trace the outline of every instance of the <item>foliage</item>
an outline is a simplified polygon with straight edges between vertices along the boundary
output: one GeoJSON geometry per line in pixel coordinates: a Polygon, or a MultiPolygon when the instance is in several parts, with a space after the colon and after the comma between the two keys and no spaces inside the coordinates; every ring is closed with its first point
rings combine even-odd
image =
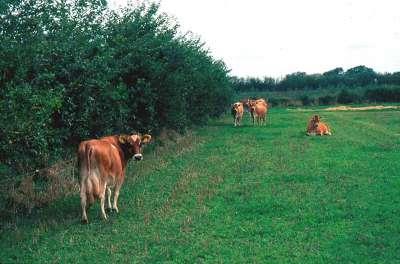
{"type": "Polygon", "coordinates": [[[400,89],[396,89],[391,87],[382,87],[384,88],[380,88],[368,89],[365,93],[365,99],[369,100],[371,102],[377,102],[375,101],[382,102],[399,102],[400,100],[400,89]]]}
{"type": "Polygon", "coordinates": [[[334,87],[339,91],[342,89],[352,89],[356,87],[367,87],[373,85],[400,85],[400,72],[378,74],[372,69],[362,65],[348,69],[346,72],[340,67],[331,70],[320,74],[307,74],[304,72],[298,72],[286,75],[282,80],[265,77],[262,79],[252,77],[248,78],[240,78],[234,77],[230,79],[236,92],[255,91],[287,91],[323,89],[329,87],[334,87]]]}
{"type": "Polygon", "coordinates": [[[349,91],[343,89],[343,90],[340,91],[337,97],[337,102],[341,104],[345,104],[356,103],[358,102],[356,94],[349,91]]]}
{"type": "Polygon", "coordinates": [[[212,58],[199,39],[178,33],[178,25],[166,15],[159,12],[159,4],[143,3],[116,11],[110,11],[105,0],[92,0],[88,1],[28,0],[13,1],[9,0],[0,5],[1,26],[0,31],[0,115],[0,163],[20,172],[46,166],[65,153],[65,144],[72,146],[83,139],[114,133],[127,133],[134,131],[157,133],[164,128],[182,131],[191,126],[204,124],[209,118],[220,115],[229,103],[232,94],[226,68],[223,62],[212,58]]]}
{"type": "Polygon", "coordinates": [[[241,100],[245,98],[261,98],[259,97],[267,98],[269,102],[273,107],[282,106],[286,107],[291,106],[324,105],[344,104],[363,103],[371,103],[400,102],[400,85],[370,85],[372,86],[347,88],[343,87],[329,87],[312,90],[280,91],[260,91],[238,92],[235,96],[235,100],[241,100]]]}

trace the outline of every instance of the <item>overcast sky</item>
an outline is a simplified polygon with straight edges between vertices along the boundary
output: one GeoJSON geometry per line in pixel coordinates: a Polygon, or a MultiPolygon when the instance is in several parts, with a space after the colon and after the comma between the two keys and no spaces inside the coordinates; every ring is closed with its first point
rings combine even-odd
{"type": "MultiPolygon", "coordinates": [[[[321,73],[339,66],[345,69],[360,65],[368,66],[379,72],[389,72],[400,71],[400,0],[246,0],[161,0],[161,10],[174,17],[180,25],[183,32],[190,31],[201,38],[206,44],[213,56],[224,61],[231,70],[231,75],[242,77],[252,76],[259,77],[267,76],[274,77],[282,77],[287,74],[299,71],[310,73],[321,73]]],[[[109,0],[111,6],[124,6],[128,0],[109,0]]]]}

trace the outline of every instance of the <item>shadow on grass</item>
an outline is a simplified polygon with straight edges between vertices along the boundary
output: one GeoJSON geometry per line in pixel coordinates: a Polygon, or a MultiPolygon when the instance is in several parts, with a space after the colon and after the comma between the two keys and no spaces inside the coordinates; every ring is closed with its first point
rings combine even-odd
{"type": "Polygon", "coordinates": [[[21,212],[14,212],[13,214],[3,215],[0,219],[0,226],[2,226],[2,229],[13,229],[22,226],[29,228],[37,227],[38,225],[53,226],[63,226],[68,227],[69,224],[80,224],[80,204],[79,195],[69,195],[69,196],[56,200],[52,204],[38,208],[33,209],[30,214],[25,213],[21,212]]]}

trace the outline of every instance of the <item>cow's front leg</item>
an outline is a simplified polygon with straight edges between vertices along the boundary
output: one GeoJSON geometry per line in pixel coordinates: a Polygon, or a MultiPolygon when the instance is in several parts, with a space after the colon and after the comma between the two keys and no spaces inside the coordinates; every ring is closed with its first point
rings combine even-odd
{"type": "Polygon", "coordinates": [[[121,184],[117,184],[115,187],[114,193],[113,206],[113,210],[115,210],[118,214],[119,210],[117,205],[119,196],[120,189],[122,185],[122,182],[121,184]]]}

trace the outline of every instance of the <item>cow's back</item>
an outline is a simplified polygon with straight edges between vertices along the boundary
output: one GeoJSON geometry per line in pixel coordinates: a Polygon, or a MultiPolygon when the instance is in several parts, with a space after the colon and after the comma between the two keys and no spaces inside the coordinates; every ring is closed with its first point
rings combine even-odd
{"type": "Polygon", "coordinates": [[[330,129],[328,125],[326,123],[320,122],[319,124],[318,122],[317,130],[317,134],[324,135],[331,135],[330,129]]]}
{"type": "Polygon", "coordinates": [[[264,116],[266,114],[267,110],[267,106],[265,102],[260,102],[255,105],[255,112],[257,115],[258,116],[264,116]]]}

